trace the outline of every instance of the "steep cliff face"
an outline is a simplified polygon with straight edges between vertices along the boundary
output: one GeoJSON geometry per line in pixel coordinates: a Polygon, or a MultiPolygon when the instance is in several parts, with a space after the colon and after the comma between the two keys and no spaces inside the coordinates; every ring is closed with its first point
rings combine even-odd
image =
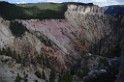
{"type": "MultiPolygon", "coordinates": [[[[121,55],[121,45],[123,36],[122,36],[124,29],[124,24],[123,19],[124,21],[124,16],[122,15],[114,16],[106,14],[104,14],[104,9],[97,6],[90,6],[72,5],[68,5],[68,9],[65,13],[65,19],[49,19],[41,20],[37,19],[23,20],[18,19],[9,21],[10,20],[5,20],[2,18],[0,18],[0,34],[1,60],[1,64],[3,67],[7,67],[7,69],[1,68],[0,74],[6,76],[10,77],[9,75],[13,76],[14,77],[19,73],[23,78],[24,76],[23,72],[25,72],[30,76],[26,79],[32,78],[28,81],[32,82],[37,79],[38,81],[42,81],[49,80],[50,71],[48,70],[53,69],[62,74],[67,70],[71,71],[76,69],[73,69],[77,64],[80,65],[78,69],[79,71],[83,68],[84,70],[88,72],[84,74],[87,74],[90,70],[90,72],[95,69],[96,70],[101,72],[100,68],[101,69],[107,70],[106,66],[106,59],[107,61],[107,66],[111,58],[118,57],[121,55]],[[45,71],[46,79],[44,80],[36,78],[35,73],[35,72],[39,71],[41,71],[39,72],[45,71]],[[20,26],[24,28],[23,29],[17,28],[15,28],[20,26]],[[101,60],[103,64],[99,66],[100,62],[101,60]],[[10,60],[12,63],[12,65],[9,65],[10,60]],[[14,73],[9,71],[10,70],[14,71],[14,73]],[[6,74],[3,72],[7,70],[6,74]],[[31,71],[31,75],[29,74],[31,71]],[[18,69],[21,68],[23,69],[18,69]],[[30,80],[33,79],[32,81],[30,80]]],[[[119,70],[123,70],[121,66],[119,70]]],[[[106,81],[112,82],[113,80],[112,81],[108,80],[106,81]]],[[[83,75],[80,77],[83,78],[83,75]]],[[[11,79],[12,81],[15,79],[11,79]]],[[[96,82],[98,81],[94,81],[92,82],[96,82]]]]}
{"type": "MultiPolygon", "coordinates": [[[[124,67],[123,69],[124,63],[124,44],[123,46],[124,42],[124,38],[122,35],[122,42],[121,40],[122,46],[121,52],[120,61],[119,74],[118,74],[116,82],[123,82],[124,80],[123,75],[124,77],[124,67]]],[[[122,19],[121,24],[124,25],[124,19],[122,19]]],[[[124,35],[124,33],[122,34],[123,35],[124,35]]],[[[123,25],[123,27],[124,27],[124,26],[123,25]]]]}
{"type": "Polygon", "coordinates": [[[13,36],[10,30],[9,31],[10,22],[2,19],[1,17],[0,19],[0,23],[1,27],[0,34],[0,41],[1,39],[0,43],[0,47],[3,48],[7,47],[8,45],[12,43],[14,37],[13,36]]]}
{"type": "Polygon", "coordinates": [[[120,60],[121,64],[120,62],[120,67],[118,77],[116,81],[117,82],[123,82],[124,80],[123,75],[124,77],[124,67],[123,69],[124,63],[124,55],[123,51],[124,51],[122,47],[122,50],[120,60]]]}

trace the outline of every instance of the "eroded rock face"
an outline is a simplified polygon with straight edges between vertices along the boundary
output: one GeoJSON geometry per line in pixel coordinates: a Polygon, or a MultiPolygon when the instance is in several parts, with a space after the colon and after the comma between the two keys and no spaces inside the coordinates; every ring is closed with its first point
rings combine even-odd
{"type": "MultiPolygon", "coordinates": [[[[12,20],[21,24],[26,27],[28,31],[26,31],[20,37],[16,37],[9,28],[11,21],[5,21],[4,19],[0,18],[0,40],[0,47],[11,52],[11,55],[6,54],[12,57],[15,60],[11,61],[13,62],[13,67],[17,65],[19,62],[19,66],[21,64],[22,68],[28,66],[30,67],[25,69],[28,70],[32,65],[33,73],[36,71],[33,69],[40,69],[40,67],[44,69],[48,68],[53,69],[54,69],[59,72],[63,72],[66,70],[71,70],[72,67],[80,61],[78,60],[86,60],[86,53],[90,51],[89,58],[87,61],[88,65],[88,69],[90,69],[90,71],[95,70],[98,65],[99,64],[97,59],[98,59],[102,58],[98,56],[97,55],[108,57],[114,57],[118,55],[120,55],[119,51],[121,48],[122,35],[124,30],[124,21],[123,23],[124,17],[123,15],[115,16],[107,15],[103,13],[103,9],[98,7],[99,6],[86,6],[68,5],[68,9],[65,13],[65,19],[49,19],[41,20],[37,19],[23,20],[12,20]],[[95,54],[97,56],[91,57],[91,55],[93,55],[95,54]]],[[[98,72],[105,72],[105,69],[99,69],[98,72]]],[[[15,68],[15,69],[20,71],[20,69],[15,68]]],[[[120,68],[120,70],[124,70],[121,67],[120,68]]],[[[46,75],[50,75],[48,74],[46,73],[46,75]]],[[[3,55],[5,54],[6,50],[3,55]]]]}
{"type": "Polygon", "coordinates": [[[97,6],[86,6],[72,5],[68,5],[68,7],[67,11],[73,12],[77,11],[75,12],[78,13],[85,15],[86,14],[99,14],[97,13],[101,14],[99,13],[103,14],[104,13],[103,9],[97,6]]]}
{"type": "Polygon", "coordinates": [[[6,20],[4,20],[4,19],[0,17],[0,48],[4,48],[8,46],[12,43],[14,38],[10,30],[9,29],[10,22],[6,20]]]}
{"type": "Polygon", "coordinates": [[[121,54],[120,63],[120,67],[118,77],[116,81],[117,82],[123,82],[124,80],[123,76],[124,78],[124,66],[123,68],[124,64],[124,46],[123,46],[121,54]]]}

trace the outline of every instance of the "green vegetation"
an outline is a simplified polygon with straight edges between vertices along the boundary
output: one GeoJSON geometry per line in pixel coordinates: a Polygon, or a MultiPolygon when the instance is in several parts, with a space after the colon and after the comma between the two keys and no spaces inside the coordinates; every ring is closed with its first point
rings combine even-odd
{"type": "Polygon", "coordinates": [[[24,82],[28,82],[28,78],[27,80],[28,76],[28,73],[27,75],[24,71],[23,75],[24,73],[24,79],[23,77],[24,82]]]}
{"type": "Polygon", "coordinates": [[[87,5],[92,6],[93,4],[91,3],[87,4],[70,2],[71,3],[39,3],[31,4],[33,3],[25,4],[10,4],[7,2],[0,2],[0,14],[2,17],[10,20],[15,19],[51,19],[55,18],[56,19],[60,18],[62,19],[64,18],[64,14],[67,9],[67,5],[70,4],[83,5],[87,5]]]}
{"type": "Polygon", "coordinates": [[[24,73],[24,78],[27,78],[28,76],[29,75],[24,72],[23,75],[24,73]]]}
{"type": "Polygon", "coordinates": [[[1,12],[0,10],[0,15],[4,18],[12,20],[10,19],[44,19],[59,18],[64,18],[64,12],[65,10],[61,7],[64,6],[60,4],[44,3],[28,4],[22,4],[18,5],[17,3],[17,5],[13,4],[10,4],[6,2],[1,2],[0,4],[0,8],[1,12]]]}
{"type": "Polygon", "coordinates": [[[49,80],[49,82],[55,82],[55,78],[56,74],[55,75],[55,70],[51,70],[49,80]]]}
{"type": "Polygon", "coordinates": [[[41,73],[39,72],[41,71],[36,71],[35,74],[37,77],[41,79],[42,77],[41,73]]]}
{"type": "Polygon", "coordinates": [[[41,78],[45,80],[46,78],[44,71],[42,71],[42,73],[41,78]]]}
{"type": "Polygon", "coordinates": [[[21,63],[22,61],[20,54],[17,54],[15,50],[11,50],[9,47],[6,49],[2,48],[1,50],[0,48],[0,55],[10,56],[11,57],[16,60],[17,63],[21,63]]]}
{"type": "MultiPolygon", "coordinates": [[[[31,59],[31,65],[32,63],[35,67],[37,64],[37,63],[36,59],[31,59]]],[[[40,60],[41,62],[41,59],[40,60]]]]}
{"type": "Polygon", "coordinates": [[[80,70],[76,72],[76,75],[81,78],[82,78],[88,74],[89,70],[89,68],[87,67],[85,67],[80,70]]]}
{"type": "Polygon", "coordinates": [[[103,58],[101,59],[100,59],[99,63],[100,61],[99,66],[100,67],[104,67],[109,66],[109,64],[107,60],[108,59],[103,58]]]}
{"type": "Polygon", "coordinates": [[[49,39],[47,39],[49,38],[43,35],[43,36],[44,37],[40,36],[37,38],[40,39],[41,43],[42,42],[47,46],[52,46],[52,41],[49,39]]]}
{"type": "Polygon", "coordinates": [[[28,79],[24,79],[24,82],[28,82],[28,79]]]}
{"type": "Polygon", "coordinates": [[[59,82],[72,82],[72,76],[70,72],[69,71],[65,72],[61,77],[60,75],[59,82]]]}
{"type": "Polygon", "coordinates": [[[112,47],[109,51],[109,54],[106,56],[111,57],[119,57],[121,53],[119,52],[121,52],[121,48],[118,46],[114,46],[116,47],[112,47]]]}
{"type": "MultiPolygon", "coordinates": [[[[12,50],[8,47],[7,49],[3,49],[5,48],[0,49],[0,55],[10,56],[11,57],[16,60],[16,63],[20,63],[25,66],[29,64],[30,63],[34,65],[35,66],[38,64],[45,66],[49,68],[50,68],[50,62],[47,56],[47,55],[44,54],[36,56],[35,58],[29,58],[27,54],[24,54],[26,55],[16,53],[16,51],[14,50],[12,50]]],[[[8,61],[6,60],[2,61],[6,63],[8,61]]],[[[25,76],[27,76],[26,74],[25,76]]]]}
{"type": "Polygon", "coordinates": [[[108,48],[108,52],[104,55],[109,58],[117,57],[121,56],[121,43],[123,39],[121,41],[120,37],[115,43],[114,41],[114,44],[109,46],[108,48]]]}
{"type": "Polygon", "coordinates": [[[21,82],[21,78],[22,79],[18,73],[17,76],[15,80],[15,82],[21,82]]]}
{"type": "Polygon", "coordinates": [[[76,75],[81,79],[88,74],[89,70],[90,71],[87,64],[87,60],[85,60],[85,63],[83,67],[80,67],[80,65],[81,61],[77,61],[79,62],[73,66],[70,72],[72,76],[73,75],[76,75]]]}
{"type": "Polygon", "coordinates": [[[35,80],[35,82],[38,82],[38,80],[35,80]]]}
{"type": "Polygon", "coordinates": [[[49,68],[50,68],[50,62],[46,54],[42,53],[42,54],[36,57],[36,59],[32,59],[31,62],[34,66],[35,65],[38,63],[49,68]]]}
{"type": "Polygon", "coordinates": [[[14,36],[19,37],[20,37],[27,31],[28,31],[26,27],[21,24],[17,22],[11,22],[10,27],[9,27],[14,36]]]}
{"type": "Polygon", "coordinates": [[[35,74],[38,78],[46,80],[46,77],[44,72],[43,70],[41,75],[40,71],[36,71],[35,74]]]}

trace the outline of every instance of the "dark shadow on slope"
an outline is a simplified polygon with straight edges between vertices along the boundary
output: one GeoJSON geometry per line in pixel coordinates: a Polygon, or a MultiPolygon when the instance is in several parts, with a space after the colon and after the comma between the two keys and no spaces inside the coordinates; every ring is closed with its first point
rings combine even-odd
{"type": "Polygon", "coordinates": [[[27,31],[28,32],[27,28],[21,24],[17,22],[11,22],[10,27],[9,27],[11,31],[15,37],[20,37],[27,31]]]}
{"type": "Polygon", "coordinates": [[[121,55],[121,51],[122,45],[121,46],[122,38],[122,34],[124,31],[124,27],[123,29],[124,25],[124,24],[121,23],[122,19],[123,19],[123,15],[118,15],[113,18],[117,19],[118,20],[114,21],[109,20],[111,21],[108,23],[110,23],[112,27],[111,26],[112,32],[111,30],[110,34],[107,35],[98,42],[99,43],[94,44],[92,48],[91,49],[91,53],[96,54],[110,58],[117,57],[119,57],[121,55]]]}
{"type": "MultiPolygon", "coordinates": [[[[111,58],[120,57],[122,53],[120,52],[124,51],[122,49],[122,45],[123,47],[122,43],[124,43],[123,39],[124,25],[122,21],[124,17],[123,15],[117,15],[119,16],[115,16],[119,19],[117,21],[111,22],[111,23],[115,24],[112,27],[112,32],[106,36],[104,37],[106,38],[101,39],[98,43],[93,45],[94,46],[91,51],[91,53],[99,55],[107,58],[111,58]]],[[[85,82],[115,82],[116,78],[117,80],[117,75],[120,70],[119,71],[119,66],[123,66],[121,65],[123,61],[121,61],[123,60],[119,61],[120,59],[117,61],[115,61],[111,63],[116,63],[110,67],[108,68],[110,69],[106,69],[109,71],[105,74],[102,74],[102,75],[87,79],[86,80],[85,82]]],[[[121,80],[123,80],[121,76],[120,75],[121,80]]],[[[118,78],[118,81],[121,82],[123,81],[119,81],[119,79],[118,78]]],[[[123,67],[120,68],[123,70],[123,67]]],[[[123,73],[119,73],[122,74],[123,76],[123,73]]],[[[121,72],[123,72],[122,70],[121,72]]]]}

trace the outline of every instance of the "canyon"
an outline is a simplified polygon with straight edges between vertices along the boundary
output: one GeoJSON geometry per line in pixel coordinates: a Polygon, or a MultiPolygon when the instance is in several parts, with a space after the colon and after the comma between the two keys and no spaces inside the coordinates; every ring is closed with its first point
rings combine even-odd
{"type": "MultiPolygon", "coordinates": [[[[124,43],[124,18],[123,11],[114,12],[108,7],[99,7],[96,5],[88,5],[90,4],[84,5],[71,3],[67,5],[67,9],[64,13],[64,18],[38,19],[39,18],[33,19],[35,18],[29,19],[8,19],[0,12],[1,17],[0,18],[0,49],[1,47],[0,54],[0,77],[2,77],[2,82],[124,82],[124,51],[123,47],[124,43]],[[107,12],[108,10],[112,12],[107,12]]],[[[124,9],[123,7],[120,8],[124,9]]]]}

